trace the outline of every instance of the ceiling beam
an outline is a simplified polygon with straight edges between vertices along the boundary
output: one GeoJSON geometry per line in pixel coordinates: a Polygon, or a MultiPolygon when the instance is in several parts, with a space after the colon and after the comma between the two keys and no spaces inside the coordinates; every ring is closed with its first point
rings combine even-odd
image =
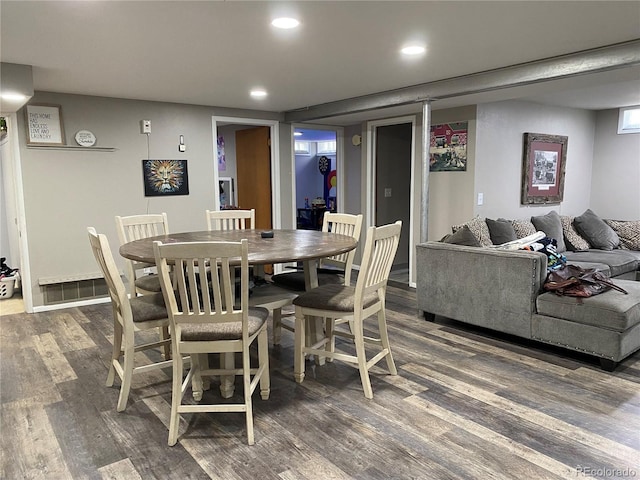
{"type": "Polygon", "coordinates": [[[284,122],[302,122],[398,106],[486,92],[589,74],[597,73],[640,65],[640,39],[631,41],[574,53],[467,75],[412,86],[393,90],[321,104],[284,112],[284,122]]]}

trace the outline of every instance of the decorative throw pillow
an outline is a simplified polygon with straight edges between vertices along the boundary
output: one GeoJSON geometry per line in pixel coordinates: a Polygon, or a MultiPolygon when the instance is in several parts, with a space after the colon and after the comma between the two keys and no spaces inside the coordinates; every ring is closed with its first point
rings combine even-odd
{"type": "Polygon", "coordinates": [[[542,231],[549,237],[555,239],[557,245],[556,250],[559,254],[567,250],[565,245],[562,225],[560,217],[556,211],[552,211],[542,216],[531,216],[531,222],[538,231],[542,231]]]}
{"type": "Polygon", "coordinates": [[[475,217],[475,218],[464,224],[452,226],[452,232],[455,233],[466,225],[474,236],[478,241],[482,247],[488,247],[493,245],[491,241],[490,234],[485,220],[479,217],[475,217]]]}
{"type": "Polygon", "coordinates": [[[487,218],[486,221],[489,231],[491,240],[494,245],[500,245],[517,239],[516,233],[512,224],[511,221],[501,218],[494,220],[487,218]]]}
{"type": "Polygon", "coordinates": [[[574,228],[573,223],[574,218],[569,216],[560,216],[561,221],[566,244],[567,248],[573,251],[584,251],[589,250],[590,246],[588,241],[581,236],[574,228]]]}
{"type": "Polygon", "coordinates": [[[587,209],[583,214],[575,218],[573,224],[576,229],[590,244],[594,248],[604,250],[612,250],[619,247],[620,241],[616,232],[591,210],[587,209]]]}
{"type": "Polygon", "coordinates": [[[447,235],[441,241],[445,243],[477,247],[480,247],[480,244],[478,240],[473,234],[467,225],[463,225],[461,229],[460,227],[455,233],[447,235]]]}
{"type": "Polygon", "coordinates": [[[632,221],[608,220],[604,220],[607,225],[612,228],[619,238],[621,246],[627,249],[632,250],[640,251],[640,220],[632,221]]]}
{"type": "Polygon", "coordinates": [[[535,227],[531,221],[527,220],[513,220],[512,223],[515,232],[518,239],[526,237],[533,234],[537,231],[535,227]]]}

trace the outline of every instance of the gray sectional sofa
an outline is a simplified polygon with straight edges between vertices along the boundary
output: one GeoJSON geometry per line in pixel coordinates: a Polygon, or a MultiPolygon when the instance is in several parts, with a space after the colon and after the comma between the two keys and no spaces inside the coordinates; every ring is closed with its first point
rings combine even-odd
{"type": "MultiPolygon", "coordinates": [[[[617,284],[627,290],[627,295],[613,290],[585,299],[559,296],[542,290],[547,273],[547,256],[535,251],[498,249],[494,244],[487,245],[486,219],[475,219],[462,226],[453,227],[453,236],[462,229],[467,233],[458,234],[459,243],[448,237],[438,242],[432,241],[417,245],[417,296],[418,308],[428,320],[433,320],[436,315],[589,354],[599,358],[603,369],[613,370],[620,361],[640,349],[640,250],[620,249],[621,244],[633,246],[640,240],[640,222],[619,222],[627,230],[617,239],[604,246],[592,238],[590,242],[584,238],[584,231],[576,228],[580,223],[572,219],[560,234],[566,247],[583,240],[581,251],[563,250],[568,262],[608,272],[617,284]],[[473,238],[485,246],[474,245],[473,238]],[[473,233],[472,237],[464,238],[469,232],[473,233]]],[[[518,229],[527,221],[509,221],[518,229]]],[[[529,228],[516,233],[522,238],[529,232],[529,228]]],[[[555,225],[557,213],[553,212],[549,217],[555,225]]]]}

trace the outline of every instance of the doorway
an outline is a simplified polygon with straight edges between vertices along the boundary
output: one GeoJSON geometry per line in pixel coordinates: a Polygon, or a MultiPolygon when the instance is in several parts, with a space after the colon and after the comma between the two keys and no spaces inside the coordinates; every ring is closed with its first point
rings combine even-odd
{"type": "Polygon", "coordinates": [[[296,228],[321,230],[324,212],[337,212],[340,199],[339,191],[338,156],[338,133],[336,129],[320,129],[310,128],[306,127],[295,127],[294,132],[295,207],[296,211],[296,228]]]}
{"type": "Polygon", "coordinates": [[[280,191],[280,166],[275,159],[279,159],[279,121],[232,117],[212,116],[213,139],[214,175],[213,197],[215,209],[221,209],[221,177],[235,185],[235,194],[238,201],[235,207],[256,209],[257,228],[281,228],[281,201],[279,196],[271,193],[280,191]],[[252,164],[257,161],[259,155],[261,159],[259,171],[252,171],[252,164]],[[256,184],[260,186],[260,199],[253,198],[256,184]],[[238,165],[238,148],[242,149],[240,154],[245,161],[238,165]],[[268,158],[268,163],[262,161],[268,158]]]}
{"type": "Polygon", "coordinates": [[[368,184],[368,216],[371,225],[382,225],[392,223],[398,220],[402,220],[402,230],[399,245],[390,276],[390,280],[404,285],[411,285],[413,254],[413,194],[414,162],[415,116],[369,122],[368,127],[370,139],[370,161],[367,168],[368,184]]]}

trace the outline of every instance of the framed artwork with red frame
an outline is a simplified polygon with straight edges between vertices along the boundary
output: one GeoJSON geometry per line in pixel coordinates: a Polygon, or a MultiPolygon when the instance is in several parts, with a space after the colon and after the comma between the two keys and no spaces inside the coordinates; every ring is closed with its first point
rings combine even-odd
{"type": "Polygon", "coordinates": [[[524,133],[524,144],[522,178],[522,192],[521,205],[542,204],[553,204],[560,203],[563,199],[564,184],[568,137],[564,136],[530,133],[524,133]]]}

